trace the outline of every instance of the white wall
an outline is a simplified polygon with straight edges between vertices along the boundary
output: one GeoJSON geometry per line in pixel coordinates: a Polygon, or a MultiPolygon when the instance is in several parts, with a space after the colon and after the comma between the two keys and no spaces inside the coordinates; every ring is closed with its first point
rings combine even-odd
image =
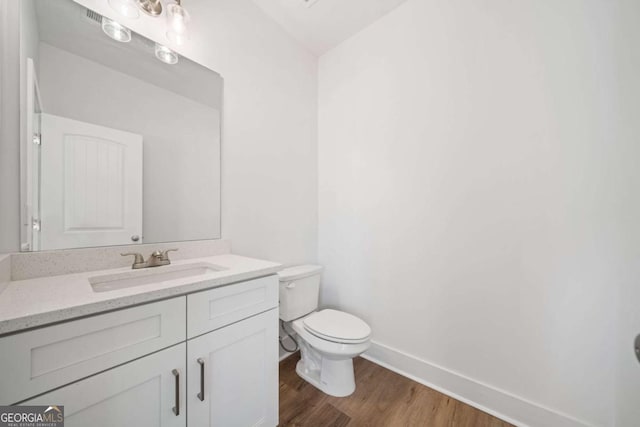
{"type": "MultiPolygon", "coordinates": [[[[220,234],[220,114],[218,110],[191,99],[45,43],[40,43],[40,59],[39,82],[46,113],[140,134],[143,140],[143,234],[145,243],[219,238],[220,234]]],[[[218,76],[211,76],[211,80],[216,80],[218,76]]]]}
{"type": "Polygon", "coordinates": [[[616,110],[615,138],[619,163],[615,176],[618,180],[615,209],[619,212],[615,222],[617,250],[615,254],[618,276],[616,280],[619,286],[619,304],[617,310],[619,323],[617,327],[618,357],[617,363],[618,371],[616,393],[617,403],[616,426],[629,427],[640,425],[640,365],[634,353],[633,343],[634,337],[640,333],[640,287],[637,282],[640,275],[640,222],[640,198],[638,194],[638,183],[640,183],[640,169],[637,164],[640,157],[640,121],[638,117],[640,110],[640,50],[638,46],[640,39],[640,2],[633,0],[620,0],[615,30],[616,37],[617,93],[620,102],[616,110]]]}
{"type": "MultiPolygon", "coordinates": [[[[319,262],[325,266],[323,302],[356,312],[372,324],[375,342],[422,360],[426,366],[472,380],[476,386],[519,402],[507,417],[523,422],[541,414],[568,424],[611,425],[613,420],[614,332],[617,278],[618,224],[624,192],[616,191],[623,175],[638,179],[615,136],[617,89],[613,40],[615,3],[594,0],[539,1],[411,0],[322,57],[319,66],[319,262]],[[537,407],[528,415],[516,408],[537,407]]],[[[501,411],[496,398],[484,406],[501,411]]],[[[449,390],[465,398],[465,390],[449,390]]],[[[532,425],[546,425],[540,418],[532,425]]]]}
{"type": "MultiPolygon", "coordinates": [[[[225,80],[224,96],[222,158],[222,237],[232,240],[234,252],[283,262],[289,264],[315,261],[317,249],[317,141],[316,120],[317,61],[249,0],[190,0],[188,8],[193,18],[191,41],[179,51],[219,73],[225,80]]],[[[158,21],[143,16],[137,21],[126,22],[132,29],[152,38],[163,39],[164,33],[158,21]]],[[[113,13],[104,0],[81,0],[82,4],[90,4],[108,16],[113,13]]]]}
{"type": "Polygon", "coordinates": [[[220,0],[216,1],[199,0],[190,2],[189,7],[194,18],[194,30],[202,32],[207,42],[199,56],[204,64],[221,73],[225,80],[222,165],[223,175],[222,229],[224,238],[231,239],[234,252],[293,264],[316,261],[317,251],[318,182],[317,161],[317,60],[296,43],[249,0],[220,0]]]}

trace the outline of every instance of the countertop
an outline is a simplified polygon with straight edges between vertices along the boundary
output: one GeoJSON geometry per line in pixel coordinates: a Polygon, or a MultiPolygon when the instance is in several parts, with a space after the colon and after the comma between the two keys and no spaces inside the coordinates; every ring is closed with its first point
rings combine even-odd
{"type": "MultiPolygon", "coordinates": [[[[133,272],[130,267],[37,278],[25,280],[11,281],[0,286],[0,335],[18,332],[27,329],[130,306],[178,296],[276,273],[284,267],[280,264],[231,254],[173,261],[169,267],[189,264],[206,263],[223,268],[223,270],[192,277],[171,280],[104,292],[95,292],[90,285],[89,278],[120,273],[133,272]]],[[[152,271],[161,271],[164,267],[154,267],[152,271]]]]}

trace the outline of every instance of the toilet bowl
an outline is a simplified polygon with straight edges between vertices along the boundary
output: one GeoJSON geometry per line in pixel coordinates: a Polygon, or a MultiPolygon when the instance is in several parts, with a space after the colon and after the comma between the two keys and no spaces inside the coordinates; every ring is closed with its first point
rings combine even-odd
{"type": "Polygon", "coordinates": [[[295,367],[298,375],[325,393],[337,397],[343,397],[352,394],[356,389],[353,365],[353,358],[365,352],[370,346],[370,338],[371,330],[365,322],[350,314],[335,310],[326,309],[312,314],[292,322],[292,327],[299,338],[298,342],[302,357],[295,367]],[[353,328],[343,327],[347,324],[351,324],[353,328]]]}
{"type": "Polygon", "coordinates": [[[309,265],[289,268],[280,272],[280,319],[288,323],[298,336],[297,340],[301,353],[301,358],[296,367],[296,371],[299,376],[325,393],[337,397],[343,397],[352,394],[356,389],[353,365],[353,358],[361,354],[370,347],[371,329],[364,321],[353,315],[338,310],[326,309],[317,311],[321,267],[309,265]]]}

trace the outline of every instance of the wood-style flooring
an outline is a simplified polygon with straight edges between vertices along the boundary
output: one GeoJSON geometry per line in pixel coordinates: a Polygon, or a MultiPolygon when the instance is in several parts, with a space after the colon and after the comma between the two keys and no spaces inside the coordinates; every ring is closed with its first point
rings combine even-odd
{"type": "Polygon", "coordinates": [[[280,362],[280,426],[295,426],[318,427],[333,426],[340,427],[381,426],[402,427],[406,426],[451,427],[512,427],[510,424],[366,360],[358,357],[354,361],[356,381],[356,392],[347,398],[336,398],[324,394],[300,378],[295,371],[295,366],[299,358],[299,352],[280,362]]]}

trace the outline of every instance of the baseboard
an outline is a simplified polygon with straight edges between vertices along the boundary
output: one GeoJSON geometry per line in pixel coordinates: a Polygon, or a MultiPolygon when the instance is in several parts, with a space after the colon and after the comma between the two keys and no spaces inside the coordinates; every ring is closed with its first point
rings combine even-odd
{"type": "Polygon", "coordinates": [[[281,362],[286,359],[294,353],[285,352],[281,351],[279,359],[279,362],[281,362]]]}
{"type": "Polygon", "coordinates": [[[522,427],[594,427],[592,425],[507,392],[472,379],[460,374],[377,342],[372,342],[372,346],[362,357],[406,377],[510,423],[522,427]]]}

